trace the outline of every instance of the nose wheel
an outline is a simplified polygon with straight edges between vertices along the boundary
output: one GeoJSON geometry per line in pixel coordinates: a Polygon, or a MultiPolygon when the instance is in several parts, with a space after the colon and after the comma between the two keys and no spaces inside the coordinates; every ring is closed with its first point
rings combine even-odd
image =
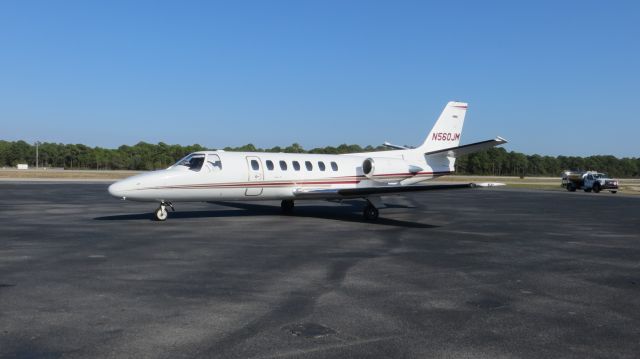
{"type": "Polygon", "coordinates": [[[165,202],[163,201],[155,212],[155,219],[159,221],[164,221],[166,220],[168,216],[168,212],[166,208],[168,205],[174,212],[175,210],[171,203],[169,202],[165,202]]]}

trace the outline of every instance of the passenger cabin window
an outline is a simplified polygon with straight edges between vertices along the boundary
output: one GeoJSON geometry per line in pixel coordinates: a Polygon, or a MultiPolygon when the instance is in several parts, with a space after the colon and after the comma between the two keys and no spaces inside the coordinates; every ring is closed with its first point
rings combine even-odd
{"type": "Polygon", "coordinates": [[[251,166],[254,171],[258,171],[260,167],[259,168],[259,164],[258,161],[254,159],[255,160],[251,160],[251,166]]]}
{"type": "Polygon", "coordinates": [[[292,162],[294,170],[296,171],[300,171],[300,165],[298,161],[294,161],[292,162]]]}
{"type": "Polygon", "coordinates": [[[266,166],[268,170],[274,170],[274,165],[272,161],[271,160],[267,160],[266,162],[266,166]]]}
{"type": "Polygon", "coordinates": [[[333,171],[338,171],[338,166],[336,162],[331,162],[331,167],[333,171]]]}
{"type": "Polygon", "coordinates": [[[325,171],[326,167],[324,163],[325,162],[319,161],[318,162],[318,166],[320,170],[321,171],[325,171]]]}
{"type": "Polygon", "coordinates": [[[280,167],[282,171],[286,171],[287,169],[287,163],[285,161],[281,161],[279,162],[280,166],[280,167]]]}
{"type": "Polygon", "coordinates": [[[305,166],[308,171],[312,171],[313,170],[313,166],[311,162],[309,161],[305,161],[305,166]]]}

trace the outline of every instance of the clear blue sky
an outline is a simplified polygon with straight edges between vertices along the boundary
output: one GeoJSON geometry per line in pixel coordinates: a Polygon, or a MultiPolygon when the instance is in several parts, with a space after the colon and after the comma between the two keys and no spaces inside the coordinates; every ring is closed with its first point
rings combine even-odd
{"type": "Polygon", "coordinates": [[[471,103],[462,138],[465,144],[499,135],[509,139],[508,150],[540,154],[640,156],[640,1],[627,1],[254,1],[58,1],[0,0],[0,139],[73,143],[111,147],[143,141],[188,144],[197,143],[210,147],[238,146],[250,142],[262,148],[298,142],[306,148],[347,143],[378,145],[386,140],[407,145],[420,144],[447,100],[459,100],[471,103]]]}

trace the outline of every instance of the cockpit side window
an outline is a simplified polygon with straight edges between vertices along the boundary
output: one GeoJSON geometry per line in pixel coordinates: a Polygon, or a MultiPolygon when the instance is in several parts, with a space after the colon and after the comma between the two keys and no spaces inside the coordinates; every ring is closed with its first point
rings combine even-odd
{"type": "Polygon", "coordinates": [[[207,164],[212,171],[218,171],[222,170],[222,164],[219,156],[215,154],[208,154],[207,157],[207,164]]]}

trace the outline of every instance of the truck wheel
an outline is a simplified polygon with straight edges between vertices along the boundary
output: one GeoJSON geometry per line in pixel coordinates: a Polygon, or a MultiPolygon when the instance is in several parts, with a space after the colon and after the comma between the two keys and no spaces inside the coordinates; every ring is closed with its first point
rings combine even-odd
{"type": "Polygon", "coordinates": [[[599,183],[595,183],[593,186],[593,192],[595,193],[599,193],[600,191],[600,185],[599,183]]]}
{"type": "Polygon", "coordinates": [[[570,184],[567,186],[567,190],[571,192],[575,192],[576,190],[576,188],[574,184],[570,184]]]}
{"type": "Polygon", "coordinates": [[[615,191],[611,191],[612,194],[614,194],[618,192],[614,190],[615,191]]]}

